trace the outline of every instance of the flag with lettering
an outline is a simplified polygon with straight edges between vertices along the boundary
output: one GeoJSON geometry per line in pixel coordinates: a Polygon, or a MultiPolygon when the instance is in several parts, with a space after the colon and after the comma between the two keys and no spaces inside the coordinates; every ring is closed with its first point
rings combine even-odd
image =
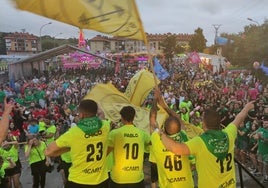
{"type": "Polygon", "coordinates": [[[154,70],[156,75],[159,80],[163,80],[169,77],[170,75],[162,66],[159,61],[155,56],[154,58],[154,70]]]}
{"type": "MultiPolygon", "coordinates": [[[[141,70],[133,76],[129,82],[125,92],[125,96],[128,98],[131,103],[137,106],[141,106],[144,102],[147,97],[151,91],[156,85],[153,74],[147,70],[141,70]]],[[[161,81],[157,80],[157,84],[161,83],[159,82],[161,81]]]]}
{"type": "Polygon", "coordinates": [[[133,39],[142,40],[147,43],[146,37],[136,4],[135,0],[105,0],[107,1],[99,0],[90,1],[88,0],[22,0],[13,0],[16,4],[18,9],[27,11],[49,18],[65,23],[75,26],[81,29],[90,29],[115,36],[129,38],[133,39]]]}

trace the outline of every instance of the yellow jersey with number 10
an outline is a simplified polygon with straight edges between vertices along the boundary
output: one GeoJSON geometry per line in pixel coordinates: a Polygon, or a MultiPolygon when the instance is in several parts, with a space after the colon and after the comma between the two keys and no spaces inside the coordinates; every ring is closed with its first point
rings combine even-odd
{"type": "Polygon", "coordinates": [[[124,126],[114,130],[110,132],[109,137],[109,147],[114,147],[113,152],[114,158],[113,165],[111,171],[111,179],[115,182],[121,184],[133,183],[137,183],[143,180],[144,178],[143,168],[143,164],[144,154],[146,146],[150,144],[150,138],[149,134],[138,128],[133,125],[124,125],[124,126]]]}

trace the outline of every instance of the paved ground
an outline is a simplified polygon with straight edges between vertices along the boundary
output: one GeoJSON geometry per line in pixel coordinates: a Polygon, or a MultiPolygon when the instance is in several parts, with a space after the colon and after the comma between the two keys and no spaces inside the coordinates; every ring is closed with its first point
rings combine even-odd
{"type": "MultiPolygon", "coordinates": [[[[21,182],[23,186],[23,188],[31,188],[32,186],[32,177],[30,173],[30,168],[28,164],[25,159],[24,155],[22,153],[22,149],[20,157],[22,162],[23,169],[21,177],[21,182]]],[[[61,177],[55,168],[55,170],[51,173],[47,173],[46,186],[46,188],[63,188],[63,185],[61,177]]],[[[256,183],[243,171],[241,172],[243,172],[244,188],[259,188],[260,186],[256,183]]],[[[145,171],[145,176],[146,188],[150,188],[150,170],[148,161],[146,161],[145,164],[144,173],[145,171]]],[[[240,183],[238,173],[238,169],[237,171],[237,187],[240,188],[240,183]]],[[[268,188],[268,182],[265,186],[265,188],[268,188]]],[[[263,179],[261,178],[257,178],[261,181],[263,179]]]]}

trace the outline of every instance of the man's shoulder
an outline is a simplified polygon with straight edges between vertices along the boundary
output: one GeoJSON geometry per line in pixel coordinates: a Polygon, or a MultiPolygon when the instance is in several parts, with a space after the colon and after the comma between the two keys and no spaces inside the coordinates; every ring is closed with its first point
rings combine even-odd
{"type": "Polygon", "coordinates": [[[234,123],[230,123],[229,125],[228,123],[228,127],[227,125],[223,130],[223,131],[228,132],[236,132],[237,131],[237,127],[234,123]]]}

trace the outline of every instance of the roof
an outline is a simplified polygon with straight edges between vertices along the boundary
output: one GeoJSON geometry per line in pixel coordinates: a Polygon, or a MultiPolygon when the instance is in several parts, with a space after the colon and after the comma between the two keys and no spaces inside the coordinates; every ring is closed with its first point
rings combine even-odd
{"type": "Polygon", "coordinates": [[[112,62],[116,62],[116,61],[91,53],[87,51],[71,45],[64,45],[57,47],[37,54],[36,54],[32,56],[29,56],[25,58],[19,60],[15,62],[9,64],[29,63],[39,61],[46,60],[52,57],[66,53],[73,51],[79,51],[84,53],[89,54],[96,57],[107,60],[112,62]]]}
{"type": "Polygon", "coordinates": [[[26,39],[36,40],[40,38],[32,34],[26,33],[20,33],[16,32],[14,33],[10,33],[5,36],[4,39],[23,39],[28,40],[26,39]]]}

